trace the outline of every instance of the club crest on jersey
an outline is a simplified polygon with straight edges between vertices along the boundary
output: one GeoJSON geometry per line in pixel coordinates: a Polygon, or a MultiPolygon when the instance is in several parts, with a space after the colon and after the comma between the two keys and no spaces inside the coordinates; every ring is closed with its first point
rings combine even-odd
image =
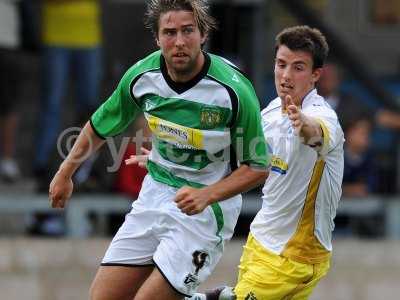
{"type": "Polygon", "coordinates": [[[198,273],[204,266],[209,264],[209,255],[206,251],[197,250],[192,253],[192,258],[193,256],[192,262],[195,267],[195,270],[193,274],[190,273],[185,277],[184,282],[185,285],[191,288],[193,288],[199,285],[198,278],[198,273]]]}
{"type": "Polygon", "coordinates": [[[200,112],[200,122],[203,127],[208,128],[213,128],[220,124],[222,119],[221,113],[219,110],[210,108],[202,108],[200,112]]]}

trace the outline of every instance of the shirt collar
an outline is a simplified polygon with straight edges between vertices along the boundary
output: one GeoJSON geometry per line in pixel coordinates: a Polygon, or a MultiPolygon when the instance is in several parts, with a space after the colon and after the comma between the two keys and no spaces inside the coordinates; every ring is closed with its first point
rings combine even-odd
{"type": "Polygon", "coordinates": [[[302,108],[308,105],[312,99],[313,99],[316,94],[317,96],[317,91],[315,87],[314,89],[312,89],[308,94],[307,93],[303,99],[301,106],[302,108]]]}

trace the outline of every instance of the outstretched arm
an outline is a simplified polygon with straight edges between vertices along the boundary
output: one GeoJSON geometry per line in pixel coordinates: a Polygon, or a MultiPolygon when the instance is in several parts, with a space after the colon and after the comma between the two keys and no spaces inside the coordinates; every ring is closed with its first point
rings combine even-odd
{"type": "Polygon", "coordinates": [[[72,176],[82,163],[94,152],[103,145],[105,141],[97,136],[88,121],[78,136],[78,137],[70,152],[60,166],[57,172],[50,183],[49,194],[50,201],[53,208],[64,208],[66,202],[71,196],[73,189],[72,176]]]}
{"type": "Polygon", "coordinates": [[[312,117],[306,115],[302,112],[300,108],[295,105],[291,97],[292,96],[287,95],[286,98],[288,116],[291,121],[297,135],[302,138],[303,143],[313,147],[321,147],[323,142],[323,132],[320,123],[312,117]]]}

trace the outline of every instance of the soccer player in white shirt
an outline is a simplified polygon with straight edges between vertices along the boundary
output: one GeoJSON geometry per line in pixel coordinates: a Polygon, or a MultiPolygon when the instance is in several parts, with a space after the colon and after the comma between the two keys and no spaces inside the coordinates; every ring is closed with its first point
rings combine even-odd
{"type": "Polygon", "coordinates": [[[206,294],[197,294],[191,299],[220,299],[249,299],[268,300],[289,299],[294,300],[307,299],[319,281],[328,271],[332,248],[331,240],[334,227],[334,219],[341,194],[341,187],[343,172],[343,148],[344,138],[342,130],[335,113],[322,97],[317,94],[315,84],[319,79],[324,61],[328,53],[328,44],[320,31],[306,26],[296,26],[284,30],[276,37],[275,83],[278,96],[262,112],[263,131],[272,153],[271,170],[263,189],[263,205],[251,225],[250,233],[240,261],[238,283],[233,290],[227,287],[217,289],[206,294]]]}

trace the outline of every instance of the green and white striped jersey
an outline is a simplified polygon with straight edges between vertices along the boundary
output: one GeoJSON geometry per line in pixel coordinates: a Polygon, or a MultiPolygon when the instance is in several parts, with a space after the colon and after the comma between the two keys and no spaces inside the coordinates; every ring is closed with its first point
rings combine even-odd
{"type": "Polygon", "coordinates": [[[103,138],[120,134],[135,118],[138,114],[143,112],[153,133],[153,146],[147,167],[150,174],[154,180],[179,188],[184,185],[196,187],[212,184],[225,177],[240,163],[263,169],[267,168],[268,160],[265,141],[261,127],[259,103],[250,81],[232,65],[221,57],[205,53],[205,63],[201,72],[189,82],[176,83],[169,77],[161,51],[157,51],[132,66],[124,75],[117,88],[105,103],[101,105],[91,118],[92,127],[99,136],[103,138]]]}

